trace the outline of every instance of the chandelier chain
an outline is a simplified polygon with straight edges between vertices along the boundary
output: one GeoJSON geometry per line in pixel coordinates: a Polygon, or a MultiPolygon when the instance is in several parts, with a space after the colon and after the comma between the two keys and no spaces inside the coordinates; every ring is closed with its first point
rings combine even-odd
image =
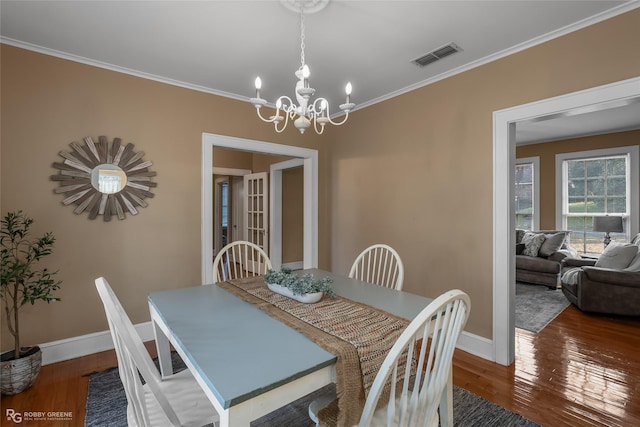
{"type": "Polygon", "coordinates": [[[300,22],[301,44],[301,70],[303,66],[304,68],[305,62],[305,54],[304,50],[305,46],[304,39],[305,41],[304,26],[304,7],[302,1],[300,4],[300,22]]]}

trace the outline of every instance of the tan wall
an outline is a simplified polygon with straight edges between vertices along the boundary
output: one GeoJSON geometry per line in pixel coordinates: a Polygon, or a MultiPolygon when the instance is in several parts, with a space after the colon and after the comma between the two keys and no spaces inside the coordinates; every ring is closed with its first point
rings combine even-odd
{"type": "Polygon", "coordinates": [[[282,241],[282,263],[286,263],[303,261],[303,220],[304,170],[302,166],[290,169],[284,170],[282,174],[282,228],[283,232],[282,241]]]}
{"type": "Polygon", "coordinates": [[[556,181],[555,158],[557,154],[636,145],[640,145],[640,130],[628,131],[587,137],[567,139],[551,142],[521,146],[516,148],[516,158],[539,157],[540,167],[540,229],[545,230],[556,229],[556,181]]]}
{"type": "Polygon", "coordinates": [[[253,162],[253,153],[244,151],[216,147],[213,151],[213,166],[223,168],[242,169],[251,170],[253,162]]]}
{"type": "MultiPolygon", "coordinates": [[[[320,174],[319,208],[320,266],[345,275],[357,253],[373,242],[386,242],[397,248],[406,265],[405,290],[433,297],[454,286],[468,292],[474,302],[468,331],[491,339],[492,331],[492,115],[493,111],[640,75],[640,56],[636,54],[640,37],[640,10],[636,10],[472,70],[353,113],[347,125],[327,130],[323,137],[287,131],[280,135],[255,118],[254,108],[245,103],[129,76],[2,45],[2,101],[1,194],[2,212],[23,209],[37,219],[37,231],[53,230],[58,238],[55,254],[48,260],[64,280],[60,303],[27,307],[24,318],[25,343],[41,343],[108,329],[92,280],[102,274],[111,281],[135,323],[149,320],[146,298],[148,291],[200,283],[200,172],[201,132],[208,132],[319,149],[320,174]],[[120,137],[144,151],[158,173],[156,195],[137,217],[105,223],[74,215],[70,207],[62,207],[48,176],[56,171],[49,166],[70,143],[88,135],[120,137]]],[[[10,347],[3,332],[3,348],[10,347]]]]}
{"type": "MultiPolygon", "coordinates": [[[[139,78],[48,56],[1,44],[1,212],[23,209],[36,220],[34,234],[52,230],[57,238],[56,247],[46,264],[60,271],[59,277],[63,282],[59,295],[62,302],[24,307],[22,318],[23,344],[48,342],[106,330],[108,326],[93,281],[97,276],[106,276],[135,324],[149,319],[146,297],[150,291],[201,283],[200,217],[201,159],[202,132],[206,132],[318,149],[321,164],[319,196],[321,201],[326,200],[326,155],[322,138],[310,133],[303,136],[293,130],[279,134],[256,118],[255,110],[250,104],[139,78]],[[145,158],[152,161],[158,185],[148,207],[122,221],[88,220],[86,215],[75,215],[72,208],[61,204],[62,197],[52,192],[56,185],[48,177],[58,172],[50,165],[60,160],[59,151],[69,149],[69,143],[90,135],[95,138],[101,135],[134,143],[136,150],[145,151],[145,158]]],[[[320,218],[319,264],[330,269],[328,219],[320,218]]],[[[2,318],[2,350],[12,347],[2,318]]]]}
{"type": "Polygon", "coordinates": [[[397,249],[405,264],[405,290],[433,297],[448,289],[459,288],[469,293],[472,303],[471,316],[466,330],[484,337],[492,338],[492,314],[493,122],[492,115],[495,111],[640,75],[640,55],[633,55],[640,48],[640,9],[628,13],[353,113],[347,126],[330,130],[331,146],[331,170],[332,264],[334,272],[346,274],[353,260],[361,250],[372,243],[385,242],[397,249]]]}
{"type": "Polygon", "coordinates": [[[252,156],[252,170],[254,173],[261,172],[270,172],[270,166],[273,164],[282,162],[293,159],[291,157],[279,155],[275,155],[257,154],[257,153],[252,156]]]}

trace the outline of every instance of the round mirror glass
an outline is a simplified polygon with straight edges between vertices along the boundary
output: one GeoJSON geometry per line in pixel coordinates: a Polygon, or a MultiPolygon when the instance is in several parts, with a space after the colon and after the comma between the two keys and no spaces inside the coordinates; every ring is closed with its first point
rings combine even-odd
{"type": "Polygon", "coordinates": [[[121,168],[112,164],[101,164],[92,169],[91,174],[91,183],[93,187],[101,193],[106,194],[114,194],[119,192],[124,189],[127,183],[127,175],[121,168]]]}

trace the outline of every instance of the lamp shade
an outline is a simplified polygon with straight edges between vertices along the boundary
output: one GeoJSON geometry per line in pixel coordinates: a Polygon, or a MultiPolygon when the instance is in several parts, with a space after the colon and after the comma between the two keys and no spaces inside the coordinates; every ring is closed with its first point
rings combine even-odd
{"type": "Polygon", "coordinates": [[[623,224],[622,217],[618,216],[598,216],[593,218],[593,231],[602,232],[623,232],[623,224]]]}

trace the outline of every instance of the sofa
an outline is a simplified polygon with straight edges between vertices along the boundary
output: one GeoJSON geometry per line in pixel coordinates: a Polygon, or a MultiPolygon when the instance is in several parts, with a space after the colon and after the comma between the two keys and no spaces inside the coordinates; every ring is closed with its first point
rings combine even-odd
{"type": "Polygon", "coordinates": [[[570,247],[569,241],[570,231],[562,230],[546,230],[536,231],[516,230],[516,281],[545,286],[555,290],[560,285],[561,271],[561,262],[568,257],[577,257],[577,251],[570,247]]]}
{"type": "Polygon", "coordinates": [[[561,281],[562,291],[569,301],[581,310],[586,312],[633,316],[640,316],[640,233],[633,238],[631,243],[625,244],[614,242],[610,243],[598,259],[575,259],[568,258],[562,261],[562,274],[561,281]],[[634,255],[633,246],[637,247],[634,255]]]}

